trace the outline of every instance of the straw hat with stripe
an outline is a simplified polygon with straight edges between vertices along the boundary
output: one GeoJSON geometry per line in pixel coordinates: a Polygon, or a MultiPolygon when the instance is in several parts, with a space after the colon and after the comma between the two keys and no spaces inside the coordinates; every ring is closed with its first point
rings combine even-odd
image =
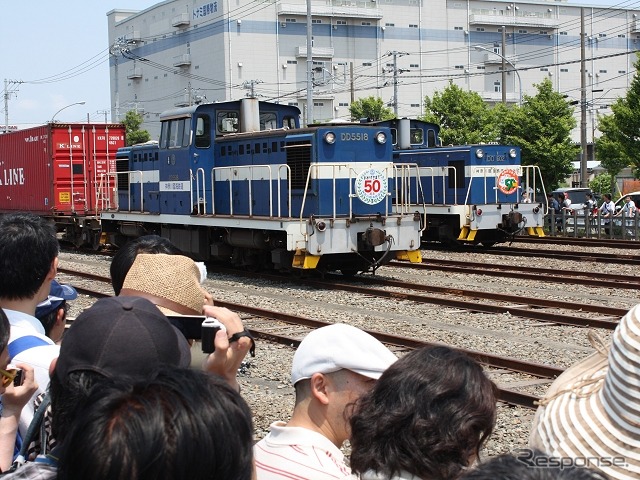
{"type": "Polygon", "coordinates": [[[201,315],[205,301],[205,292],[201,286],[202,274],[201,269],[191,258],[180,255],[156,254],[138,254],[125,279],[120,295],[125,296],[138,296],[146,298],[155,304],[164,314],[201,315]]]}
{"type": "Polygon", "coordinates": [[[596,347],[597,352],[571,367],[556,379],[541,402],[535,418],[530,440],[530,446],[541,449],[551,456],[577,459],[576,463],[588,464],[615,479],[628,480],[640,478],[640,305],[636,305],[624,316],[613,334],[611,346],[608,350],[605,346],[596,347]]]}

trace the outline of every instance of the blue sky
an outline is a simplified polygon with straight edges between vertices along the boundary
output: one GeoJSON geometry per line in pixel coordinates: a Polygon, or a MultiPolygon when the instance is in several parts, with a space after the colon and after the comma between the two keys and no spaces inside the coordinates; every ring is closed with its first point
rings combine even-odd
{"type": "MultiPolygon", "coordinates": [[[[109,110],[110,102],[109,93],[107,20],[106,13],[115,8],[142,10],[158,2],[154,0],[124,0],[116,1],[66,0],[56,3],[27,0],[23,2],[15,1],[4,1],[0,18],[0,82],[5,79],[25,82],[20,84],[10,84],[9,111],[9,124],[21,127],[47,123],[60,108],[78,102],[85,101],[85,105],[75,105],[65,109],[56,116],[56,120],[69,121],[85,121],[88,114],[91,121],[104,121],[104,111],[109,110]]],[[[585,0],[578,2],[571,1],[571,5],[576,3],[603,6],[640,7],[640,1],[601,0],[585,0]]],[[[5,123],[4,104],[0,104],[0,125],[5,123]]],[[[4,92],[4,83],[0,83],[0,88],[4,92]]]]}

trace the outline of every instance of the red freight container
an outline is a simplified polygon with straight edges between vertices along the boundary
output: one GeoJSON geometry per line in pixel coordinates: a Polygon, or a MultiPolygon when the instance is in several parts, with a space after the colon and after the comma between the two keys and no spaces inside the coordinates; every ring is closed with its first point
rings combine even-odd
{"type": "Polygon", "coordinates": [[[27,211],[48,217],[81,216],[98,216],[101,210],[108,206],[109,193],[106,187],[104,174],[115,172],[115,156],[118,148],[125,146],[125,127],[120,124],[61,124],[55,123],[0,135],[0,212],[27,211]]]}

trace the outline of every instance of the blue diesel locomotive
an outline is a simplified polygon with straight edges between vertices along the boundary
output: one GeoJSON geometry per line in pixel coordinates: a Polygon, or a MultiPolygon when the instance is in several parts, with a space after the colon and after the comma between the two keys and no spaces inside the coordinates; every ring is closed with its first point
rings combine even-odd
{"type": "Polygon", "coordinates": [[[372,270],[394,258],[404,258],[414,262],[421,261],[420,246],[422,230],[425,224],[424,209],[410,204],[409,190],[419,188],[417,165],[394,163],[390,127],[361,124],[325,125],[300,128],[298,107],[247,99],[200,105],[172,110],[161,114],[161,133],[159,142],[120,149],[116,161],[116,172],[107,179],[112,193],[109,204],[101,216],[103,233],[111,244],[121,245],[129,238],[152,233],[168,238],[186,254],[200,260],[219,260],[251,268],[339,270],[346,274],[372,270]]]}
{"type": "Polygon", "coordinates": [[[395,163],[417,164],[420,171],[423,198],[414,188],[410,201],[422,213],[426,214],[427,223],[422,240],[442,242],[448,244],[480,244],[487,246],[510,240],[522,232],[532,236],[543,236],[544,215],[547,211],[546,195],[539,168],[535,166],[522,166],[519,147],[491,144],[452,146],[440,146],[439,127],[435,124],[413,119],[396,119],[371,123],[377,126],[391,128],[395,163]]]}

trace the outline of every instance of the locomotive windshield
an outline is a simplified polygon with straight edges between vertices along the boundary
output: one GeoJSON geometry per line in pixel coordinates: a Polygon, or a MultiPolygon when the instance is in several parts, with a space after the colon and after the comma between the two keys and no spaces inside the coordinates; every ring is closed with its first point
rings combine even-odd
{"type": "Polygon", "coordinates": [[[176,148],[185,147],[190,145],[191,127],[191,123],[190,118],[178,118],[165,121],[162,122],[160,141],[159,146],[162,148],[176,148]]]}

